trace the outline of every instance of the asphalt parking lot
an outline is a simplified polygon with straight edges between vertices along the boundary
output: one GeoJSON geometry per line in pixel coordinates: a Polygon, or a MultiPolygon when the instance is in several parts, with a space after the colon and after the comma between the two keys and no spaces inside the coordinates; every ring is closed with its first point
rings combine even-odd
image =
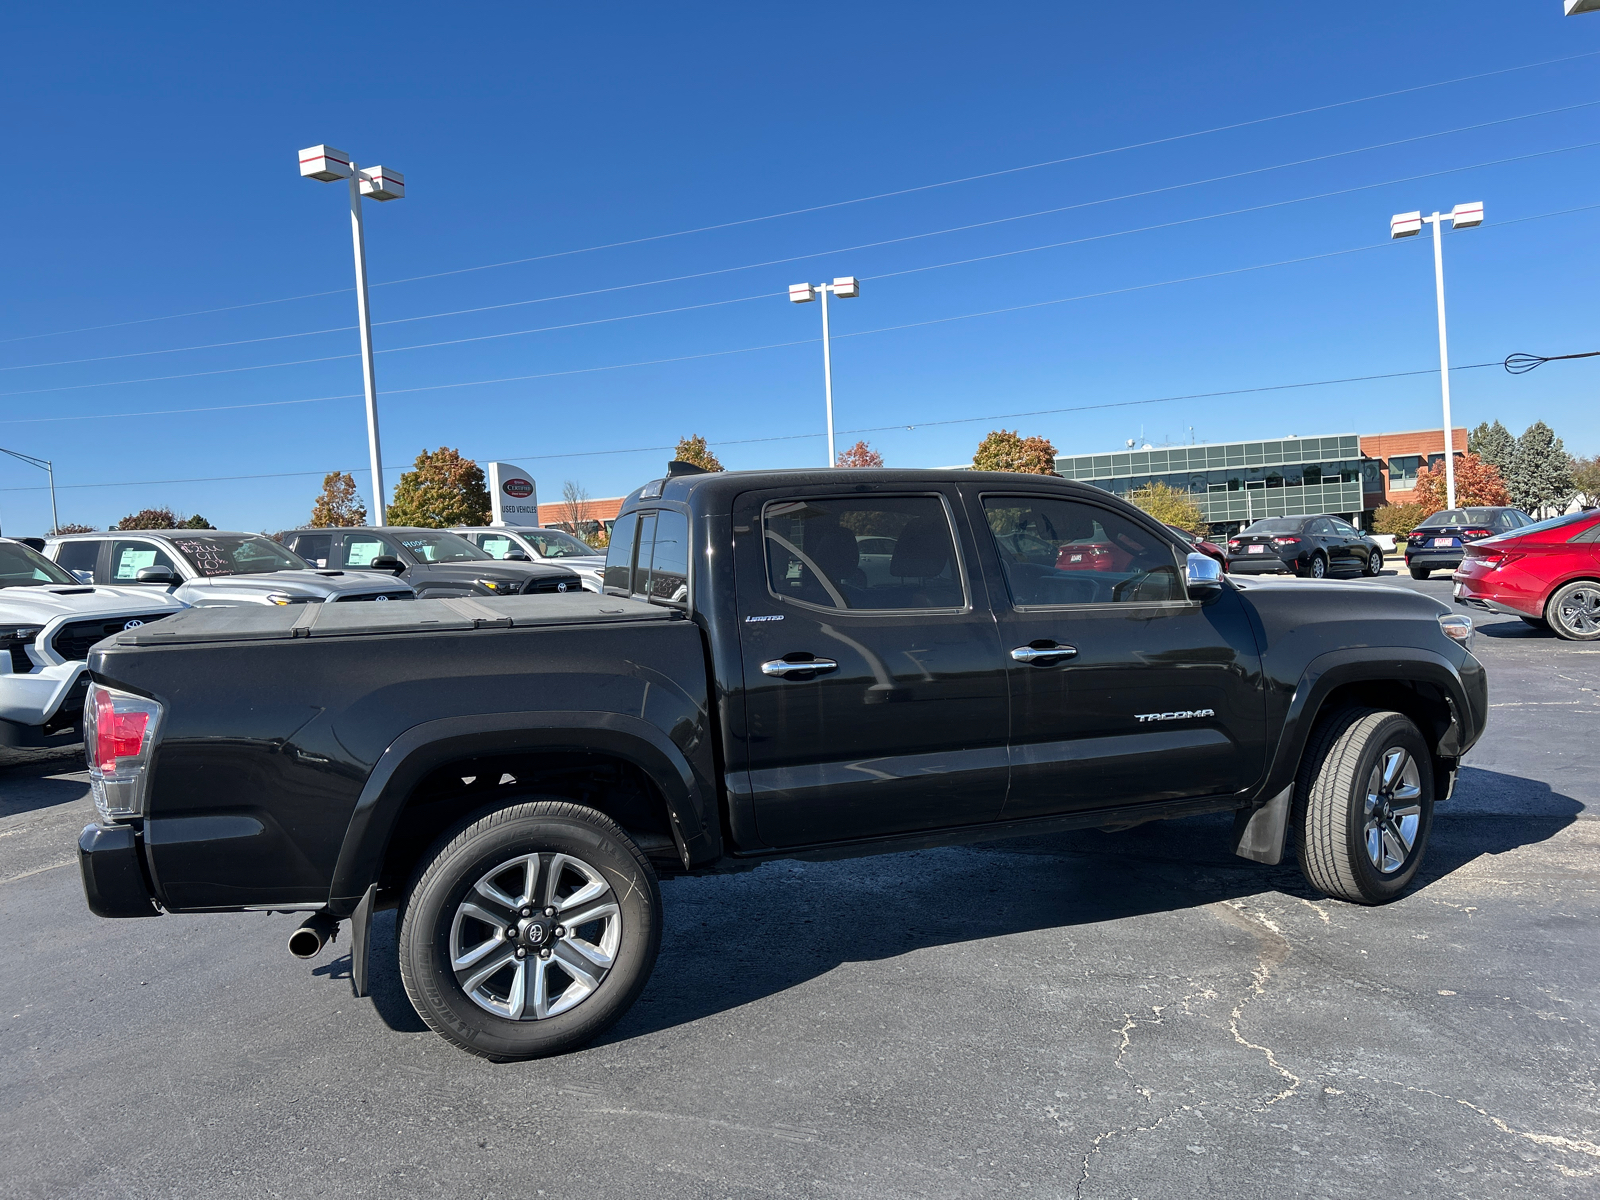
{"type": "MultiPolygon", "coordinates": [[[[74,754],[15,755],[0,770],[0,914],[9,948],[0,965],[0,1173],[8,1196],[741,1197],[1155,1197],[1594,1196],[1600,1188],[1600,937],[1600,645],[1565,643],[1513,620],[1474,613],[1493,691],[1490,731],[1468,758],[1455,799],[1439,810],[1420,884],[1398,903],[1370,910],[1319,898],[1289,865],[1270,869],[1231,856],[1218,818],[827,864],[772,863],[749,875],[668,881],[662,956],[642,1001],[601,1043],[558,1060],[495,1066],[448,1048],[410,1012],[392,963],[393,917],[380,918],[372,1000],[351,999],[344,940],[309,965],[284,951],[292,918],[252,914],[103,922],[86,912],[72,856],[76,832],[93,814],[74,754]]],[[[1449,600],[1448,577],[1418,583],[1391,573],[1362,585],[1404,586],[1449,600]]]]}

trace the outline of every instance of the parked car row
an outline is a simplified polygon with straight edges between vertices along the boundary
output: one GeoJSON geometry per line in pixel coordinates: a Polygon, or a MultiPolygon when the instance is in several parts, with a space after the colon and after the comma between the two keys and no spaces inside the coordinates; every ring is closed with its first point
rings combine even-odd
{"type": "Polygon", "coordinates": [[[599,591],[598,557],[583,542],[552,530],[518,529],[515,554],[508,550],[513,538],[507,530],[474,530],[479,542],[449,531],[399,527],[288,530],[276,536],[209,530],[118,531],[58,536],[29,542],[0,539],[0,746],[19,748],[68,744],[80,740],[88,649],[107,636],[153,622],[189,607],[275,606],[599,591]]]}

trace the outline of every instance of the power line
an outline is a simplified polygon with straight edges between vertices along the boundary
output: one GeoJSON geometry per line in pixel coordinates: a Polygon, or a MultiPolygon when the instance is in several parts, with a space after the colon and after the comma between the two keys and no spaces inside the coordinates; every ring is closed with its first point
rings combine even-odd
{"type": "MultiPolygon", "coordinates": [[[[378,282],[373,287],[390,286],[653,242],[812,213],[931,190],[1182,141],[1458,84],[1585,59],[1600,54],[1597,50],[1458,77],[1169,136],[840,201],[676,231],[492,263],[378,282]]],[[[326,291],[49,332],[0,339],[0,344],[103,330],[299,301],[350,292],[351,287],[326,291]]]]}
{"type": "MultiPolygon", "coordinates": [[[[697,280],[744,271],[799,262],[813,258],[872,249],[1122,202],[1222,182],[1226,182],[1422,141],[1600,105],[1600,99],[1343,150],[1235,172],[1029,212],[827,250],[625,284],[374,322],[374,326],[390,326],[501,310],[563,300],[578,299],[667,284],[697,280]]],[[[232,347],[355,330],[355,326],[347,325],[246,339],[0,367],[0,372],[45,368],[232,347]]],[[[1063,241],[1052,246],[1074,244],[1063,241]]],[[[1245,208],[1236,212],[1257,211],[1245,208]]],[[[1335,191],[1324,196],[1343,194],[1335,191]]]]}

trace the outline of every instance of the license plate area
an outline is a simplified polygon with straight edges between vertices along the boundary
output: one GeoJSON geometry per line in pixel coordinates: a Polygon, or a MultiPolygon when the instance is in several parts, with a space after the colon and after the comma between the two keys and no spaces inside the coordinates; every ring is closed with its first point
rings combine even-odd
{"type": "Polygon", "coordinates": [[[1454,548],[1457,544],[1456,539],[1452,537],[1435,537],[1432,541],[1433,547],[1454,548]]]}
{"type": "Polygon", "coordinates": [[[1266,548],[1260,545],[1252,545],[1247,548],[1247,552],[1251,554],[1259,554],[1264,553],[1266,548]]]}

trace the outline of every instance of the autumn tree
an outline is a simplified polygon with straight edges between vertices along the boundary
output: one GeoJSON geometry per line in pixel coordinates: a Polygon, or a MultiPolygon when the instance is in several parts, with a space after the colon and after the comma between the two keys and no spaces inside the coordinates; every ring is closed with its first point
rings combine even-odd
{"type": "Polygon", "coordinates": [[[483,471],[474,460],[462,457],[457,449],[441,447],[436,451],[419,453],[413,469],[400,475],[388,512],[389,522],[394,525],[443,528],[455,525],[487,525],[492,515],[483,471]]]}
{"type": "MultiPolygon", "coordinates": [[[[1456,458],[1455,467],[1457,507],[1478,507],[1510,505],[1511,501],[1505,484],[1498,470],[1471,451],[1456,458]]],[[[1447,508],[1447,482],[1445,465],[1442,460],[1437,465],[1423,468],[1418,471],[1412,503],[1421,508],[1425,517],[1447,508]]]]}
{"type": "Polygon", "coordinates": [[[698,435],[692,435],[682,439],[678,442],[674,452],[674,461],[686,462],[710,472],[719,472],[725,469],[715,455],[709,449],[705,437],[698,435]]]}
{"type": "Polygon", "coordinates": [[[1507,484],[1513,504],[1531,514],[1540,515],[1547,509],[1562,510],[1571,502],[1577,490],[1571,475],[1571,459],[1566,452],[1562,440],[1541,420],[1528,427],[1517,440],[1507,484]]]}
{"type": "Polygon", "coordinates": [[[1584,459],[1574,459],[1570,473],[1580,503],[1587,507],[1600,507],[1600,454],[1584,459]]]}
{"type": "Polygon", "coordinates": [[[1374,511],[1373,528],[1374,533],[1397,536],[1407,534],[1424,520],[1430,513],[1425,510],[1424,505],[1416,503],[1382,505],[1374,511]]]}
{"type": "Polygon", "coordinates": [[[367,509],[360,502],[352,474],[334,471],[325,476],[321,492],[315,500],[310,520],[311,527],[317,528],[361,526],[367,524],[367,509]]]}
{"type": "Polygon", "coordinates": [[[1153,481],[1128,492],[1126,499],[1159,521],[1194,534],[1203,534],[1209,529],[1198,503],[1188,491],[1174,488],[1161,481],[1153,481]]]}
{"type": "Polygon", "coordinates": [[[61,535],[97,532],[96,527],[89,525],[68,523],[57,527],[52,530],[52,535],[61,535]]]}
{"type": "Polygon", "coordinates": [[[973,465],[976,470],[1055,475],[1056,450],[1051,442],[1040,436],[1022,438],[1018,433],[1001,429],[991,432],[979,445],[973,457],[973,465]]]}
{"type": "Polygon", "coordinates": [[[170,507],[148,508],[126,516],[120,520],[114,528],[119,531],[128,530],[153,530],[172,529],[178,527],[178,519],[170,507]]]}
{"type": "Polygon", "coordinates": [[[884,461],[881,453],[871,448],[865,440],[861,440],[849,448],[839,453],[836,465],[843,468],[855,468],[884,467],[884,461]]]}

